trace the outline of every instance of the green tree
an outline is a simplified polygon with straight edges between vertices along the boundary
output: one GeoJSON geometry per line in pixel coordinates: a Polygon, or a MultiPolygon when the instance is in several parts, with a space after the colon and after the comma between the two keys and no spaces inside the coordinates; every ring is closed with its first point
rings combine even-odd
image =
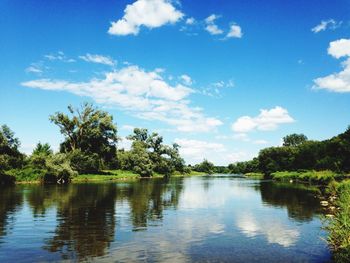
{"type": "Polygon", "coordinates": [[[199,172],[203,172],[208,174],[212,174],[214,171],[214,164],[205,159],[202,162],[194,166],[194,170],[199,172]]]}
{"type": "Polygon", "coordinates": [[[288,135],[283,138],[283,146],[296,146],[300,145],[308,140],[308,138],[303,134],[294,134],[296,133],[288,135]]]}
{"type": "Polygon", "coordinates": [[[50,116],[50,120],[59,127],[62,134],[64,135],[65,139],[61,146],[61,152],[66,152],[66,153],[78,150],[87,155],[94,154],[97,155],[102,166],[107,165],[116,157],[116,145],[118,140],[117,133],[117,128],[113,121],[113,117],[106,112],[95,108],[92,104],[84,103],[81,107],[76,109],[71,106],[68,107],[69,112],[72,116],[71,117],[63,113],[58,112],[50,116]]]}
{"type": "Polygon", "coordinates": [[[15,137],[15,135],[13,131],[6,125],[2,125],[0,128],[0,170],[6,170],[23,167],[24,162],[24,158],[25,156],[21,153],[20,153],[18,149],[20,145],[19,139],[15,137]]]}
{"type": "Polygon", "coordinates": [[[154,166],[149,154],[147,150],[146,144],[141,141],[134,141],[132,145],[131,155],[132,169],[135,173],[139,174],[142,177],[151,177],[153,173],[153,170],[154,166]]]}

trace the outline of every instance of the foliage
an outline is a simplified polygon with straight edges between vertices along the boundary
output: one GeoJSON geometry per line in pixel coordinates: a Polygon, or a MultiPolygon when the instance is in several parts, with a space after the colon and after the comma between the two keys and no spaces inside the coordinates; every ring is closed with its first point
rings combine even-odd
{"type": "Polygon", "coordinates": [[[264,174],[262,173],[255,172],[251,172],[249,173],[245,173],[244,175],[249,178],[252,179],[262,179],[264,178],[264,174]]]}
{"type": "Polygon", "coordinates": [[[228,169],[230,173],[237,174],[244,174],[248,173],[257,172],[259,171],[259,163],[257,158],[252,159],[254,160],[243,162],[238,162],[234,164],[229,164],[228,169]]]}
{"type": "Polygon", "coordinates": [[[19,139],[14,136],[14,132],[6,125],[2,125],[0,128],[0,170],[6,170],[23,167],[24,162],[24,158],[25,156],[21,153],[20,153],[18,149],[20,145],[19,139]]]}
{"type": "Polygon", "coordinates": [[[97,153],[89,153],[83,152],[79,149],[75,149],[69,153],[69,156],[72,169],[76,171],[80,174],[87,173],[97,173],[101,170],[100,159],[97,153]]]}
{"type": "Polygon", "coordinates": [[[205,159],[200,163],[195,165],[193,169],[194,171],[207,173],[208,174],[213,174],[214,172],[214,164],[205,159]]]}
{"type": "Polygon", "coordinates": [[[318,171],[325,170],[330,170],[338,173],[350,171],[350,126],[345,132],[328,140],[320,141],[308,141],[306,136],[302,134],[294,134],[284,137],[284,144],[280,147],[272,147],[266,148],[260,151],[258,157],[250,161],[237,163],[229,165],[229,169],[233,173],[263,172],[265,175],[269,175],[275,172],[282,171],[314,170],[318,171]]]}
{"type": "Polygon", "coordinates": [[[153,164],[151,160],[145,144],[141,141],[135,141],[132,146],[131,155],[132,170],[136,173],[140,175],[142,177],[148,177],[152,176],[153,172],[153,164]]]}
{"type": "Polygon", "coordinates": [[[9,174],[7,174],[3,172],[0,169],[0,186],[3,185],[5,185],[14,184],[15,180],[15,177],[9,174]]]}
{"type": "Polygon", "coordinates": [[[338,198],[336,202],[336,206],[340,209],[335,213],[334,218],[330,219],[327,229],[329,231],[328,242],[333,252],[334,262],[348,262],[350,255],[350,205],[349,207],[350,199],[350,180],[347,180],[340,183],[332,184],[335,188],[338,198]]]}
{"type": "Polygon", "coordinates": [[[66,183],[70,181],[72,177],[76,175],[78,173],[72,169],[69,157],[66,154],[62,153],[59,153],[52,155],[51,158],[48,158],[46,164],[47,172],[44,177],[44,182],[53,183],[66,183]]]}
{"type": "Polygon", "coordinates": [[[327,184],[336,179],[340,177],[339,175],[331,171],[327,170],[323,171],[305,171],[301,172],[293,171],[275,172],[271,174],[272,179],[283,181],[288,180],[293,180],[297,181],[314,183],[327,184]]]}
{"type": "Polygon", "coordinates": [[[32,154],[29,159],[29,164],[33,167],[41,169],[45,169],[46,165],[46,161],[53,153],[49,144],[48,143],[42,144],[39,142],[33,151],[32,154]]]}
{"type": "Polygon", "coordinates": [[[128,139],[133,141],[131,150],[129,151],[122,150],[118,151],[118,160],[119,168],[133,171],[144,177],[152,176],[153,172],[168,176],[172,174],[176,171],[182,173],[186,172],[184,160],[180,157],[179,150],[179,145],[175,144],[171,146],[163,144],[163,137],[156,133],[149,134],[147,129],[135,128],[132,135],[128,136],[128,139]]]}
{"type": "MultiPolygon", "coordinates": [[[[117,128],[113,122],[113,118],[111,115],[104,111],[97,109],[88,103],[84,103],[80,109],[75,109],[71,106],[67,107],[72,117],[60,112],[55,113],[54,115],[50,116],[50,120],[59,127],[62,134],[64,135],[65,139],[61,146],[61,152],[67,153],[78,150],[87,155],[91,155],[95,154],[103,165],[108,166],[109,162],[116,158],[117,128]]],[[[80,160],[86,161],[84,157],[80,160]]]]}
{"type": "Polygon", "coordinates": [[[308,138],[303,134],[294,134],[296,133],[288,135],[283,138],[283,146],[296,146],[300,145],[308,140],[308,138]]]}

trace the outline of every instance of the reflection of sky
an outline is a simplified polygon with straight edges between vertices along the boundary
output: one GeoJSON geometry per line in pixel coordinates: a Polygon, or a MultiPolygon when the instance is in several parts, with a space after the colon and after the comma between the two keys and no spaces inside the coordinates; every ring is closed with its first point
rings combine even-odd
{"type": "MultiPolygon", "coordinates": [[[[152,220],[152,215],[147,215],[147,227],[143,227],[140,231],[136,231],[132,223],[131,207],[127,196],[115,201],[115,220],[116,224],[114,241],[110,243],[106,250],[107,254],[96,259],[101,262],[109,262],[113,261],[124,262],[171,262],[208,261],[229,261],[234,257],[239,262],[290,262],[290,258],[296,261],[321,261],[328,257],[328,251],[325,244],[319,239],[321,222],[316,218],[309,222],[296,222],[288,217],[287,209],[282,207],[265,206],[262,202],[260,192],[256,187],[257,181],[253,182],[248,180],[227,178],[185,178],[183,182],[183,190],[180,194],[178,209],[164,207],[162,220],[152,220]]],[[[16,220],[10,233],[6,238],[8,243],[3,247],[14,253],[14,248],[22,248],[27,251],[26,246],[30,248],[37,247],[32,253],[47,257],[49,252],[41,251],[43,238],[52,237],[56,224],[56,208],[49,209],[44,217],[33,219],[32,212],[25,202],[16,215],[16,220]],[[23,235],[23,243],[15,244],[11,241],[13,233],[17,236],[23,235]],[[36,230],[43,228],[53,232],[40,232],[32,233],[31,225],[34,225],[36,230]],[[33,244],[27,244],[31,239],[33,244]]],[[[161,200],[169,200],[170,194],[165,192],[161,200]]]]}
{"type": "Polygon", "coordinates": [[[257,220],[253,214],[254,213],[244,212],[239,214],[236,218],[236,226],[248,237],[253,237],[259,235],[264,235],[269,243],[275,243],[285,247],[293,246],[298,240],[300,234],[298,229],[291,228],[281,223],[278,219],[273,216],[271,216],[268,218],[257,220]]]}
{"type": "Polygon", "coordinates": [[[328,253],[326,248],[319,238],[319,231],[320,223],[317,218],[313,225],[296,223],[288,218],[286,208],[276,207],[267,207],[262,204],[260,193],[253,188],[253,183],[236,179],[220,179],[204,180],[200,178],[187,178],[184,183],[184,190],[181,194],[178,209],[165,211],[161,227],[148,225],[147,230],[138,232],[131,238],[121,236],[117,237],[117,242],[113,245],[111,253],[112,258],[117,258],[122,262],[135,262],[150,259],[160,262],[188,262],[194,260],[193,255],[200,255],[198,260],[208,259],[210,262],[210,256],[215,255],[211,259],[215,261],[222,258],[230,262],[233,256],[238,258],[238,262],[258,262],[273,258],[285,261],[294,257],[296,261],[306,261],[310,258],[309,247],[314,247],[313,256],[322,258],[322,253],[328,253]],[[127,238],[129,242],[124,242],[127,238]]]}

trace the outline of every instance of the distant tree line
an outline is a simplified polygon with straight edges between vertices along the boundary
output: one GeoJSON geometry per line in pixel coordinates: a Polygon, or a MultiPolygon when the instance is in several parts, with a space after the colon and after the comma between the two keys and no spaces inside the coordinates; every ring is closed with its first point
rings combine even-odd
{"type": "Polygon", "coordinates": [[[272,147],[266,148],[260,151],[257,157],[249,161],[230,164],[228,168],[233,173],[240,173],[261,172],[267,175],[279,171],[315,170],[329,170],[337,172],[350,172],[350,125],[347,130],[343,133],[330,139],[322,141],[317,141],[309,140],[304,134],[292,134],[283,138],[283,145],[279,147],[272,147]]]}

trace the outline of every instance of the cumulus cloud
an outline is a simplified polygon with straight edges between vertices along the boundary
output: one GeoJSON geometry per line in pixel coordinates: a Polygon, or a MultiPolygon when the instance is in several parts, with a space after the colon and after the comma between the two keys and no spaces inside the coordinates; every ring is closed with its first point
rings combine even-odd
{"type": "Polygon", "coordinates": [[[243,151],[238,151],[234,149],[234,152],[227,149],[225,145],[221,143],[211,142],[200,140],[194,139],[180,138],[176,138],[175,141],[180,147],[179,151],[182,157],[183,156],[187,162],[193,164],[198,163],[206,159],[213,162],[217,165],[227,165],[230,163],[241,161],[245,161],[251,159],[253,156],[243,151]]]}
{"type": "Polygon", "coordinates": [[[294,120],[289,114],[287,110],[279,106],[274,107],[276,108],[268,109],[261,109],[259,115],[255,117],[243,116],[237,119],[232,125],[232,131],[239,133],[244,133],[249,132],[255,130],[259,130],[264,131],[273,130],[277,129],[280,124],[292,123],[294,120]]]}
{"type": "Polygon", "coordinates": [[[215,20],[219,18],[219,16],[218,16],[214,14],[211,15],[205,19],[206,26],[205,29],[208,32],[212,35],[216,35],[221,34],[223,33],[223,29],[222,31],[215,23],[215,20]]]}
{"type": "Polygon", "coordinates": [[[205,116],[201,108],[191,106],[188,97],[194,90],[181,84],[171,85],[164,80],[160,72],[154,71],[147,71],[137,66],[129,66],[106,73],[102,79],[94,78],[86,82],[72,82],[64,80],[46,79],[45,78],[33,80],[21,83],[25,87],[47,90],[64,91],[72,93],[80,96],[91,97],[98,103],[104,104],[112,107],[116,107],[126,111],[139,118],[160,121],[176,127],[177,131],[190,132],[206,132],[214,130],[219,126],[223,124],[219,119],[205,116]]]}
{"type": "Polygon", "coordinates": [[[334,19],[331,19],[327,20],[323,20],[317,25],[310,30],[314,33],[318,33],[325,30],[329,29],[333,30],[339,27],[342,23],[340,20],[340,22],[336,22],[334,19]]]}
{"type": "Polygon", "coordinates": [[[78,57],[81,59],[87,62],[91,62],[94,63],[107,65],[112,66],[114,66],[115,63],[112,58],[111,58],[107,56],[99,55],[95,54],[91,54],[87,53],[86,55],[80,56],[78,57]]]}
{"type": "Polygon", "coordinates": [[[213,154],[222,152],[226,150],[223,144],[203,141],[190,139],[182,139],[177,138],[174,142],[180,145],[180,153],[185,157],[199,161],[203,161],[203,156],[207,153],[213,154]]]}
{"type": "Polygon", "coordinates": [[[181,19],[184,15],[183,13],[175,8],[170,1],[166,0],[138,0],[132,4],[127,5],[124,11],[124,16],[120,19],[116,21],[111,23],[108,33],[112,35],[131,35],[129,34],[137,35],[139,32],[141,27],[143,26],[151,29],[159,27],[169,23],[171,24],[175,23],[181,19]]]}
{"type": "Polygon", "coordinates": [[[346,56],[346,60],[341,63],[343,70],[337,73],[334,73],[327,76],[314,79],[314,84],[313,89],[324,89],[333,92],[341,93],[350,92],[350,39],[342,39],[331,42],[328,49],[328,54],[338,59],[346,56]]]}
{"type": "Polygon", "coordinates": [[[236,24],[232,24],[230,27],[230,29],[226,36],[228,38],[241,38],[243,35],[242,30],[240,26],[236,24]]]}

